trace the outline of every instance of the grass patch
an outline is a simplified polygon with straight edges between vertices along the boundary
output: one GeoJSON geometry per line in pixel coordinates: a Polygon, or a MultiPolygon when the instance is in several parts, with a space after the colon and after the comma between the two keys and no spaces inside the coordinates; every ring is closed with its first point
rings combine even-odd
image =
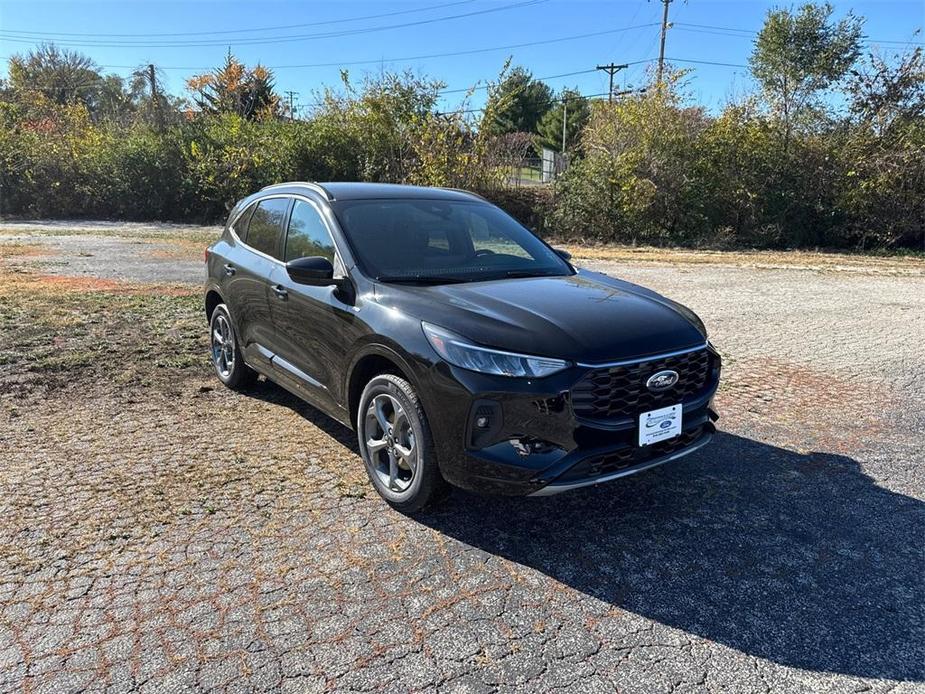
{"type": "Polygon", "coordinates": [[[701,250],[611,245],[587,245],[552,241],[554,246],[562,247],[569,251],[576,260],[588,260],[618,262],[684,264],[730,265],[741,267],[801,269],[864,272],[890,274],[925,274],[925,256],[915,255],[891,255],[797,250],[779,251],[747,250],[739,251],[717,250],[701,250]]]}
{"type": "Polygon", "coordinates": [[[175,286],[132,285],[90,278],[54,277],[0,271],[0,389],[23,394],[38,388],[103,380],[126,386],[159,382],[167,384],[206,373],[208,365],[205,322],[199,292],[175,286]]]}
{"type": "Polygon", "coordinates": [[[167,241],[195,244],[202,246],[210,244],[220,236],[223,229],[219,226],[198,226],[162,223],[85,222],[81,221],[68,222],[0,220],[0,239],[4,236],[77,236],[84,235],[167,241]]]}
{"type": "Polygon", "coordinates": [[[0,259],[7,259],[23,257],[32,257],[46,255],[49,251],[43,246],[38,244],[18,243],[19,242],[8,243],[0,242],[0,259]]]}

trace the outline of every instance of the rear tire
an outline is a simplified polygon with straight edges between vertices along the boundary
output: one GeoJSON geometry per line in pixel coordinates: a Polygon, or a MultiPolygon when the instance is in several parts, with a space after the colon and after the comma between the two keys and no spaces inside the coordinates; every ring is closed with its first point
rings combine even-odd
{"type": "Polygon", "coordinates": [[[420,400],[410,383],[402,377],[391,374],[382,374],[374,378],[366,385],[361,396],[357,413],[357,430],[359,446],[370,481],[383,499],[401,513],[415,513],[445,496],[449,488],[440,473],[430,428],[420,400]]]}
{"type": "Polygon", "coordinates": [[[209,321],[210,337],[210,351],[213,367],[220,381],[229,388],[239,390],[252,385],[256,380],[257,374],[244,363],[243,357],[230,314],[225,304],[219,304],[214,309],[209,321]]]}

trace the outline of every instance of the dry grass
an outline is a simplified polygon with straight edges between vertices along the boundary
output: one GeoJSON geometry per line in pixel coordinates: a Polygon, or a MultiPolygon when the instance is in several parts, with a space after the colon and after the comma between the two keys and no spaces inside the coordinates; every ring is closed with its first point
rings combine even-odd
{"type": "Polygon", "coordinates": [[[925,257],[913,256],[883,256],[805,251],[728,251],[673,249],[608,245],[586,245],[564,244],[564,248],[570,252],[576,260],[587,260],[632,263],[682,264],[705,264],[717,266],[753,267],[763,269],[794,269],[853,272],[880,274],[925,275],[925,257]]]}
{"type": "Polygon", "coordinates": [[[203,373],[207,366],[204,322],[199,291],[179,285],[141,285],[87,277],[52,276],[11,271],[0,265],[0,386],[0,391],[21,397],[35,392],[42,393],[66,384],[72,386],[103,381],[124,385],[150,384],[154,382],[174,383],[194,372],[203,373]]]}
{"type": "Polygon", "coordinates": [[[33,244],[14,242],[9,243],[0,243],[0,261],[16,258],[25,257],[34,257],[46,255],[48,252],[47,248],[39,244],[33,244]]]}
{"type": "Polygon", "coordinates": [[[93,278],[49,276],[9,271],[0,263],[0,443],[6,456],[0,479],[6,528],[32,529],[16,543],[0,547],[0,569],[35,570],[50,562],[99,562],[129,543],[154,541],[165,528],[179,522],[194,530],[213,526],[213,516],[234,527],[240,517],[266,524],[281,497],[305,514],[309,498],[323,492],[333,498],[366,496],[367,486],[362,464],[352,448],[352,434],[271,384],[261,383],[244,396],[225,389],[215,380],[208,357],[207,332],[200,291],[186,287],[131,284],[93,278]]]}
{"type": "Polygon", "coordinates": [[[221,226],[203,226],[163,223],[143,223],[104,221],[64,220],[0,220],[0,237],[29,235],[34,237],[88,235],[154,240],[180,240],[205,245],[215,240],[221,234],[221,226]]]}

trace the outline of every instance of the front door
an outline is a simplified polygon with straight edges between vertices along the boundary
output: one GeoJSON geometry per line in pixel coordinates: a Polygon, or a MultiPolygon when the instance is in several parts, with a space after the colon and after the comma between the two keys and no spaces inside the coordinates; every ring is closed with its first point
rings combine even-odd
{"type": "MultiPolygon", "coordinates": [[[[270,288],[270,304],[273,321],[277,329],[273,345],[275,370],[303,392],[307,398],[331,406],[338,401],[339,384],[336,379],[344,372],[345,347],[353,342],[355,326],[354,309],[351,299],[333,286],[311,286],[299,284],[291,280],[284,266],[277,266],[271,275],[270,288]]],[[[329,259],[337,268],[341,266],[330,232],[316,207],[308,201],[295,199],[284,245],[284,261],[305,257],[320,256],[329,259]]]]}

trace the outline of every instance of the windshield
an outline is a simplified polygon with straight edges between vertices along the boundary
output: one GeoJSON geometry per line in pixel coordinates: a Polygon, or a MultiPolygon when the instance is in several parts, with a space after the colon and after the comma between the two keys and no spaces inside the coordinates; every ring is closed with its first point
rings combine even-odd
{"type": "Polygon", "coordinates": [[[490,204],[478,202],[413,199],[347,200],[336,205],[335,211],[360,265],[367,274],[381,281],[435,283],[465,282],[518,277],[571,275],[573,270],[557,254],[507,214],[490,204]]]}

